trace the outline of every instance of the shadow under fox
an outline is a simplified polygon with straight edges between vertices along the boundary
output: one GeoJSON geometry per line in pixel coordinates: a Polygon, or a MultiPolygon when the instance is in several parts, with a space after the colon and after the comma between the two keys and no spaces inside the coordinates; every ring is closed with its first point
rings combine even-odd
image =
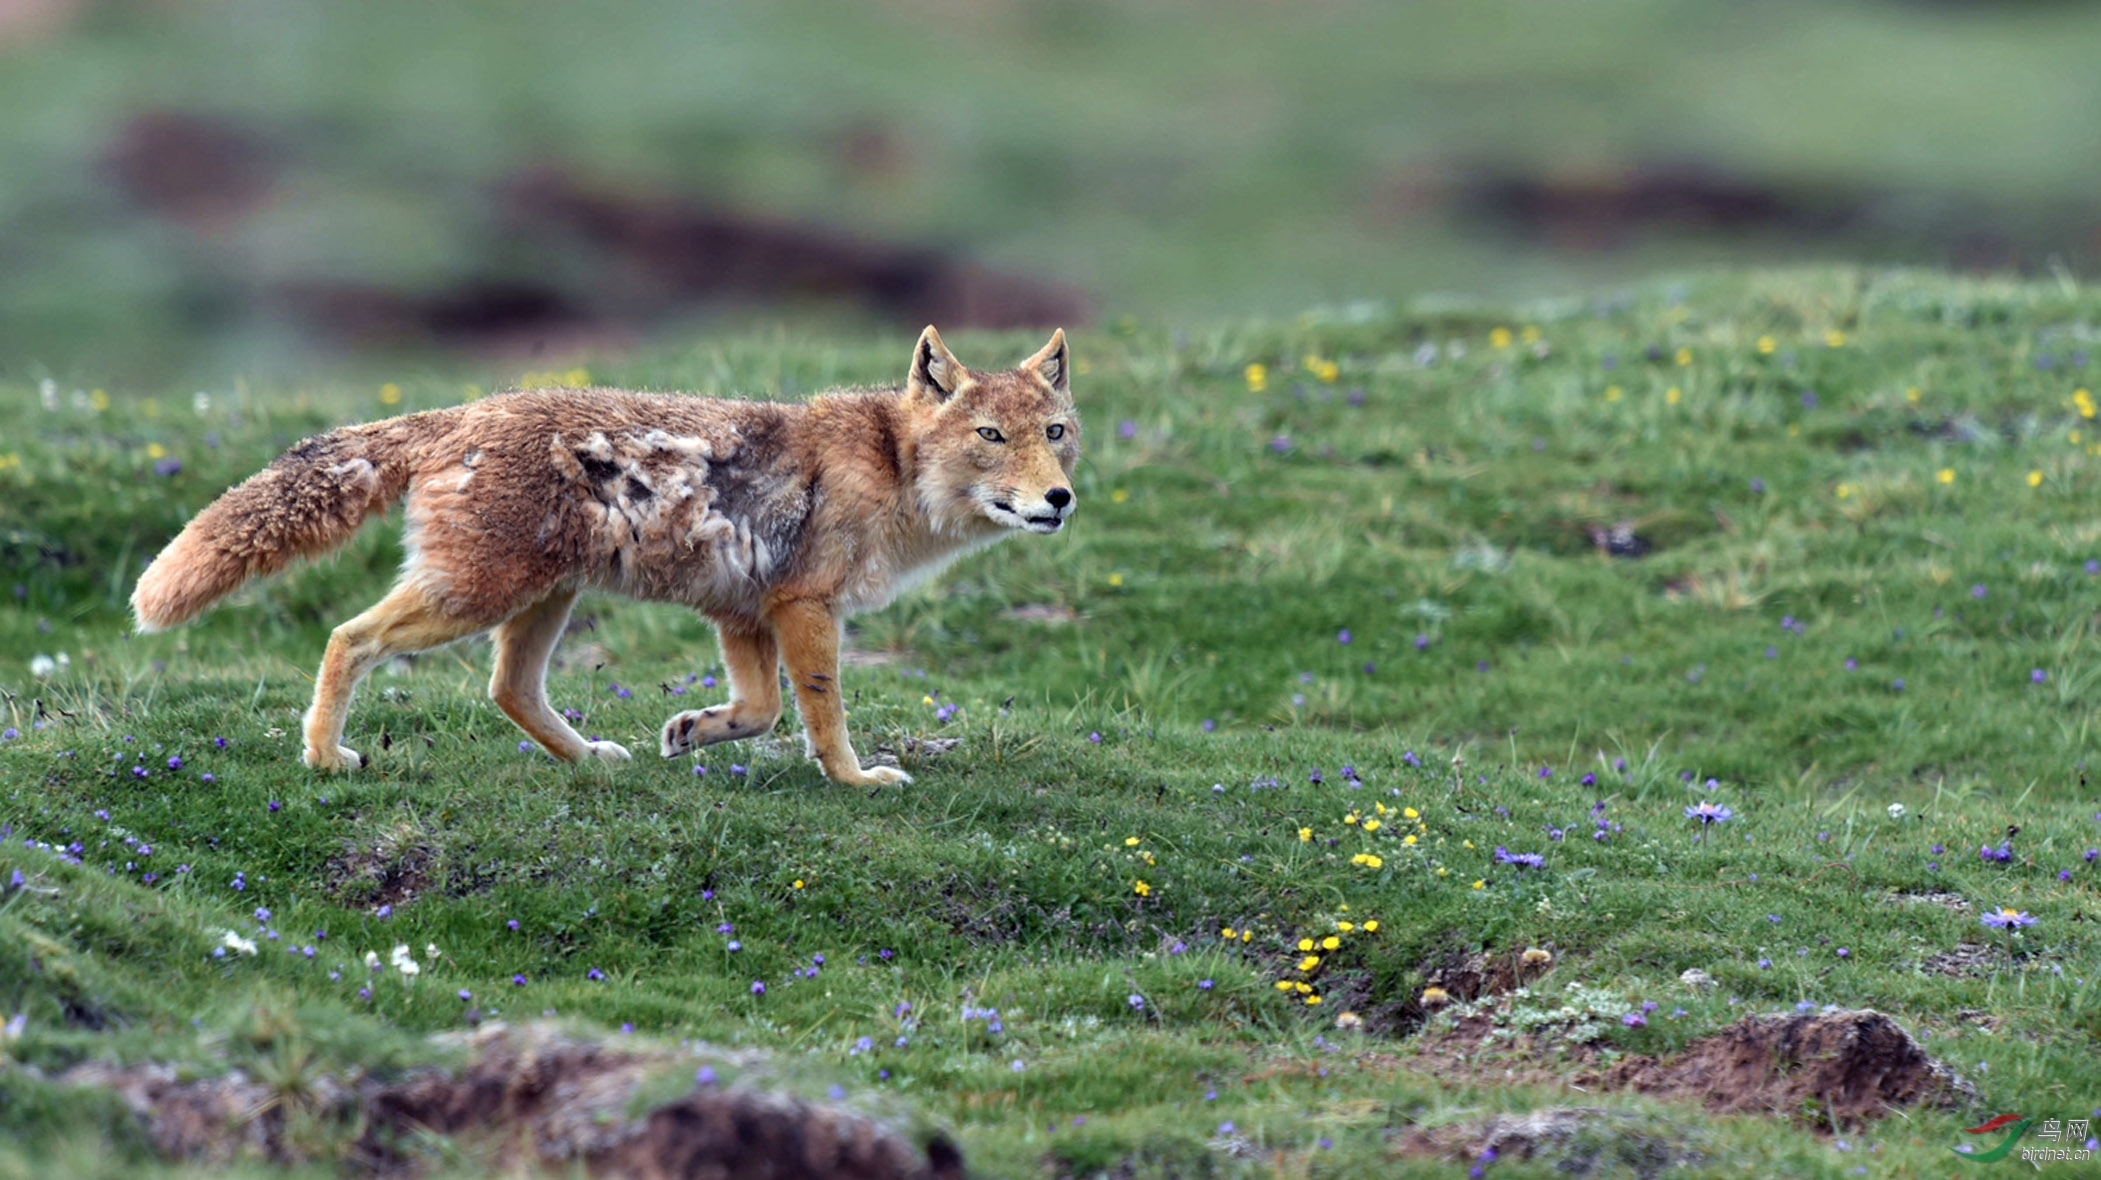
{"type": "Polygon", "coordinates": [[[716,624],[732,692],[727,704],[676,714],[662,728],[664,756],[769,731],[783,708],[776,669],[786,662],[810,752],[832,780],[860,784],[910,781],[900,770],[861,766],[849,742],[838,680],[839,624],[846,613],[879,607],[953,558],[1014,531],[1058,533],[1077,505],[1070,481],[1081,443],[1063,331],[1015,369],[978,374],[962,366],[929,326],[917,342],[903,389],[840,391],[789,404],[604,390],[520,392],[328,432],[305,440],[200,512],[145,570],[131,598],[139,629],[150,632],[190,620],[246,581],[341,546],[367,518],[406,496],[408,561],[390,594],[332,633],[305,720],[303,761],[319,769],[355,769],[364,759],[341,742],[353,687],[382,661],[494,628],[493,700],[553,757],[628,759],[620,744],[586,741],[546,702],[545,667],[579,593],[587,588],[691,606],[716,624]]]}

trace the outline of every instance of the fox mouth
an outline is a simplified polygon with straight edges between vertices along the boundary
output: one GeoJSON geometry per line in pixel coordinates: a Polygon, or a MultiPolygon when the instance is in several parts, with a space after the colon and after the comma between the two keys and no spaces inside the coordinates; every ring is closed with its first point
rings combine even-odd
{"type": "Polygon", "coordinates": [[[1060,531],[1066,515],[1056,511],[1037,515],[1028,515],[1018,512],[1010,502],[1003,500],[993,500],[989,506],[994,510],[991,515],[995,522],[1009,528],[1016,528],[1035,533],[1047,535],[1060,531]]]}

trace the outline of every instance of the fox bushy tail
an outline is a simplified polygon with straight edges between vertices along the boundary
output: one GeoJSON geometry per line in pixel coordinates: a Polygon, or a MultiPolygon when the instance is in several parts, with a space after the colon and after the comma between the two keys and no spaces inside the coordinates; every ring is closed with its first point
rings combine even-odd
{"type": "Polygon", "coordinates": [[[150,632],[187,622],[252,578],[278,572],[298,559],[321,555],[348,541],[363,521],[403,495],[411,475],[409,431],[402,428],[410,419],[340,429],[308,438],[200,511],[144,571],[131,598],[139,631],[150,632]]]}

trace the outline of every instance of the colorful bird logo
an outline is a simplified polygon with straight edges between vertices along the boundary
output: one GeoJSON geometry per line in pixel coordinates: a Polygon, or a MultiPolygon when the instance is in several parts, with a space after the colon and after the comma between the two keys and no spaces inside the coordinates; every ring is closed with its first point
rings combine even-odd
{"type": "Polygon", "coordinates": [[[1966,1134],[1987,1134],[2008,1127],[2007,1135],[1995,1146],[1986,1151],[1976,1151],[1967,1142],[1950,1149],[1966,1160],[1981,1162],[1992,1162],[2006,1157],[2012,1150],[2015,1143],[2033,1120],[2014,1113],[2006,1113],[1997,1116],[1977,1126],[1963,1129],[1966,1134]]]}

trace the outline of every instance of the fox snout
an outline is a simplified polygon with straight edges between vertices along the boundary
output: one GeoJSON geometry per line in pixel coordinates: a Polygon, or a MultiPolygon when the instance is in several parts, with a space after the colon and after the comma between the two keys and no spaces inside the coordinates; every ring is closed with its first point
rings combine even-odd
{"type": "Polygon", "coordinates": [[[1019,495],[992,501],[992,505],[1010,527],[1018,526],[1031,532],[1047,534],[1058,532],[1076,507],[1076,498],[1070,489],[1062,485],[1048,488],[1035,500],[1019,495]]]}

